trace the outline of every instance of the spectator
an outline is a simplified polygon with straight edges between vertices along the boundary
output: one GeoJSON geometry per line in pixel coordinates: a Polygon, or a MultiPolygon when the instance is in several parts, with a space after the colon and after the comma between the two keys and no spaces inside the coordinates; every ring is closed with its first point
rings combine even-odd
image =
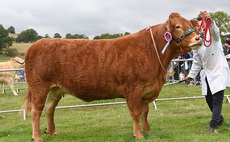
{"type": "Polygon", "coordinates": [[[225,37],[225,42],[223,46],[224,53],[225,55],[229,55],[230,53],[230,49],[229,51],[230,47],[230,34],[225,37]]]}
{"type": "MultiPolygon", "coordinates": [[[[192,61],[184,61],[182,65],[181,64],[182,68],[181,68],[183,73],[186,75],[188,74],[190,69],[191,69],[192,61]]],[[[181,54],[181,59],[188,59],[192,57],[191,53],[187,52],[185,53],[182,55],[181,54]]]]}
{"type": "Polygon", "coordinates": [[[225,37],[225,42],[223,46],[224,53],[226,57],[228,62],[228,66],[230,67],[230,34],[225,37]]]}

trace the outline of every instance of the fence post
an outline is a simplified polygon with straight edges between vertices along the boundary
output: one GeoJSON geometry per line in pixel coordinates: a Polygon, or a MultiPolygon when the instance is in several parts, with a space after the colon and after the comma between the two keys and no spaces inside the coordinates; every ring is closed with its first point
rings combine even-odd
{"type": "Polygon", "coordinates": [[[227,99],[226,102],[230,103],[229,95],[226,95],[227,99]]]}
{"type": "Polygon", "coordinates": [[[157,110],[156,101],[153,101],[153,103],[155,110],[157,110]]]}
{"type": "Polygon", "coordinates": [[[23,111],[24,120],[26,120],[26,110],[24,108],[23,111]]]}

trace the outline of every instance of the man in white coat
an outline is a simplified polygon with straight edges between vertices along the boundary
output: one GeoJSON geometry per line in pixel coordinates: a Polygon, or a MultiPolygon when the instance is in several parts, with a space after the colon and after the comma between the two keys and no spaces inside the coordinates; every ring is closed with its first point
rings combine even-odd
{"type": "MultiPolygon", "coordinates": [[[[211,23],[211,27],[210,29],[212,38],[212,42],[210,46],[208,47],[207,48],[204,44],[198,49],[193,51],[194,54],[192,67],[188,75],[185,79],[187,80],[194,79],[200,71],[202,90],[202,94],[205,95],[206,101],[209,107],[212,112],[212,118],[210,122],[210,124],[206,132],[208,133],[215,132],[213,133],[218,133],[217,129],[218,125],[222,124],[224,120],[223,116],[221,114],[223,101],[224,93],[225,88],[230,86],[230,77],[228,64],[223,52],[222,44],[221,42],[219,29],[211,18],[210,14],[206,13],[205,16],[206,20],[210,19],[211,23]]],[[[197,28],[198,29],[201,23],[201,19],[198,18],[199,24],[197,28]]],[[[207,36],[210,40],[210,34],[208,31],[207,36]]],[[[201,33],[205,33],[203,29],[201,33]]]]}

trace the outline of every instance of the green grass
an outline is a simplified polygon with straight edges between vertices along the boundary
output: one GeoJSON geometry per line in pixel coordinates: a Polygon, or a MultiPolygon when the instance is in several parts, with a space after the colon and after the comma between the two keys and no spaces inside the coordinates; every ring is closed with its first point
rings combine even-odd
{"type": "Polygon", "coordinates": [[[18,43],[14,42],[12,46],[9,48],[16,48],[17,49],[19,53],[26,53],[26,52],[33,43],[18,43]]]}
{"type": "MultiPolygon", "coordinates": [[[[26,52],[33,43],[19,43],[13,42],[13,45],[10,47],[8,48],[16,48],[18,51],[18,55],[17,56],[21,58],[25,58],[25,54],[26,52]]],[[[11,57],[1,54],[0,57],[0,62],[4,62],[8,61],[13,57],[11,57]]]]}
{"type": "MultiPolygon", "coordinates": [[[[211,118],[211,113],[204,99],[194,99],[192,100],[160,101],[155,103],[157,103],[158,110],[154,109],[153,104],[150,104],[150,110],[148,118],[151,129],[151,133],[144,133],[144,139],[138,140],[133,139],[132,134],[132,121],[126,104],[105,106],[88,107],[65,109],[56,109],[55,116],[56,129],[58,133],[58,136],[52,137],[43,133],[42,132],[43,141],[58,142],[70,142],[68,141],[77,142],[105,142],[109,141],[120,142],[132,141],[149,142],[160,142],[158,141],[169,142],[174,141],[181,142],[188,141],[192,142],[209,141],[213,142],[220,141],[226,142],[230,140],[230,110],[230,105],[225,103],[223,105],[223,114],[225,118],[225,122],[219,129],[219,134],[209,134],[203,133],[208,125],[211,118]]],[[[31,117],[29,117],[24,122],[22,112],[18,112],[16,113],[6,113],[0,114],[0,142],[22,142],[31,141],[32,132],[31,117]]],[[[181,84],[174,84],[163,88],[159,98],[172,95],[176,97],[190,96],[191,92],[197,92],[195,94],[200,95],[197,91],[200,87],[198,86],[188,86],[181,84]],[[188,87],[190,89],[183,89],[188,87]]],[[[13,108],[11,109],[21,108],[23,97],[26,93],[26,90],[21,90],[18,97],[13,96],[10,89],[4,94],[0,93],[0,101],[2,109],[13,108]]],[[[70,96],[65,96],[60,102],[59,106],[68,105],[84,104],[84,102],[70,96]]],[[[41,132],[45,131],[47,127],[44,112],[43,112],[40,123],[41,123],[41,132]]],[[[228,88],[225,93],[229,92],[228,88]]]]}

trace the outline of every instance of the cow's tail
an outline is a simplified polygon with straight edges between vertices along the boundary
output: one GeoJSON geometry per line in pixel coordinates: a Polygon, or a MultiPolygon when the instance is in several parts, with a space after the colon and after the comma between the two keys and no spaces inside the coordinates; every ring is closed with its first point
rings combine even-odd
{"type": "Polygon", "coordinates": [[[32,94],[29,88],[28,89],[28,90],[27,94],[24,98],[23,108],[27,111],[25,112],[27,113],[31,111],[31,104],[32,106],[31,100],[32,102],[31,97],[32,94]]]}

